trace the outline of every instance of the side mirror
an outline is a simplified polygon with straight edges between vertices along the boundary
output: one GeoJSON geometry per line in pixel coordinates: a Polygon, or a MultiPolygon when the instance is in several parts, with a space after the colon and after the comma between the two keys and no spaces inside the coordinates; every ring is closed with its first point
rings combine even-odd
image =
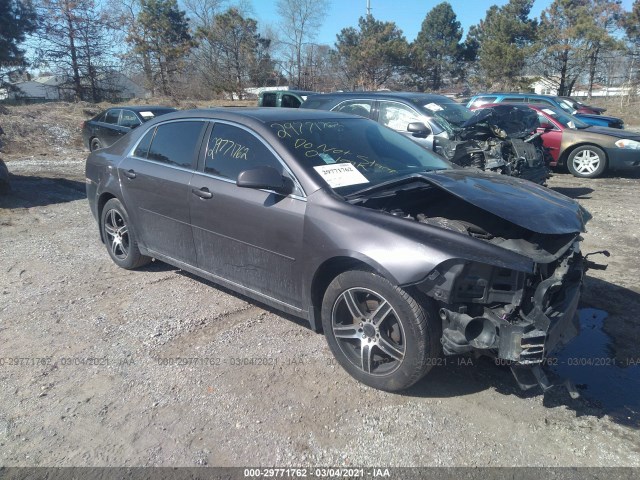
{"type": "Polygon", "coordinates": [[[545,130],[553,130],[554,128],[554,127],[551,123],[547,122],[540,122],[540,128],[545,130]]]}
{"type": "Polygon", "coordinates": [[[431,129],[421,122],[413,122],[408,124],[407,131],[411,133],[414,137],[425,138],[431,133],[431,129]]]}
{"type": "Polygon", "coordinates": [[[289,178],[282,175],[274,168],[269,166],[261,166],[241,171],[239,174],[236,183],[238,187],[257,189],[271,190],[282,195],[288,195],[293,192],[294,188],[293,182],[289,178]]]}

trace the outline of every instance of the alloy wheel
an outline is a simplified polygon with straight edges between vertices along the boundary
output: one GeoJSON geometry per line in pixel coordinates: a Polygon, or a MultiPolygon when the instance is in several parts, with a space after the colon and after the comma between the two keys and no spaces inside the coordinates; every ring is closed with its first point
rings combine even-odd
{"type": "Polygon", "coordinates": [[[405,357],[405,333],[395,310],[387,300],[379,294],[369,289],[355,287],[344,291],[335,301],[332,312],[332,331],[342,352],[352,364],[367,374],[375,376],[389,375],[400,367],[405,357]]]}
{"type": "Polygon", "coordinates": [[[104,230],[107,236],[108,246],[115,258],[122,260],[126,259],[129,253],[129,249],[130,245],[129,240],[128,227],[122,214],[117,209],[111,209],[106,213],[104,224],[104,230]]]}

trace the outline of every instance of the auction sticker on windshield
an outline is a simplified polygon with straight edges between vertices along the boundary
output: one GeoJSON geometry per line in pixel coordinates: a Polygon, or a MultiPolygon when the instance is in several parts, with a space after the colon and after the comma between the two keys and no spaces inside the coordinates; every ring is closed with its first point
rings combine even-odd
{"type": "Polygon", "coordinates": [[[340,163],[336,164],[316,166],[314,168],[331,187],[334,188],[359,184],[369,183],[366,177],[359,172],[351,163],[340,163]]]}

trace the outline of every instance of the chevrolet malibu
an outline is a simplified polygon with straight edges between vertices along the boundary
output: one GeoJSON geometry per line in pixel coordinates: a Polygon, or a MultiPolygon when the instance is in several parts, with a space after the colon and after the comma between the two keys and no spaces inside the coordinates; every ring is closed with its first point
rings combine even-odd
{"type": "Polygon", "coordinates": [[[398,133],[370,120],[340,113],[293,109],[210,109],[171,113],[149,121],[108,148],[91,153],[86,164],[87,197],[109,257],[120,267],[133,270],[156,258],[308,321],[314,331],[323,331],[333,355],[349,374],[367,385],[389,391],[403,390],[421,379],[443,355],[484,354],[509,363],[521,387],[549,386],[541,366],[549,354],[578,333],[576,314],[586,262],[578,245],[590,215],[573,200],[525,180],[457,169],[398,133]]]}

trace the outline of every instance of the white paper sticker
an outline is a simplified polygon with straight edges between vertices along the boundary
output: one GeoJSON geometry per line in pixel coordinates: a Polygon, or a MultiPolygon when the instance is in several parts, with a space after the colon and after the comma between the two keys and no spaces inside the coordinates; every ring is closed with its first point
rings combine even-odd
{"type": "Polygon", "coordinates": [[[553,115],[552,116],[556,115],[556,111],[555,113],[554,111],[549,109],[543,108],[542,111],[543,112],[549,115],[553,115]]]}
{"type": "Polygon", "coordinates": [[[339,164],[315,166],[314,168],[332,188],[354,185],[358,184],[369,183],[366,177],[359,172],[351,163],[337,163],[339,164]]]}
{"type": "Polygon", "coordinates": [[[440,106],[434,103],[430,103],[424,106],[426,108],[434,112],[439,111],[444,109],[440,106]]]}
{"type": "Polygon", "coordinates": [[[152,112],[148,111],[142,111],[140,112],[139,112],[142,117],[152,117],[155,115],[152,112]]]}

